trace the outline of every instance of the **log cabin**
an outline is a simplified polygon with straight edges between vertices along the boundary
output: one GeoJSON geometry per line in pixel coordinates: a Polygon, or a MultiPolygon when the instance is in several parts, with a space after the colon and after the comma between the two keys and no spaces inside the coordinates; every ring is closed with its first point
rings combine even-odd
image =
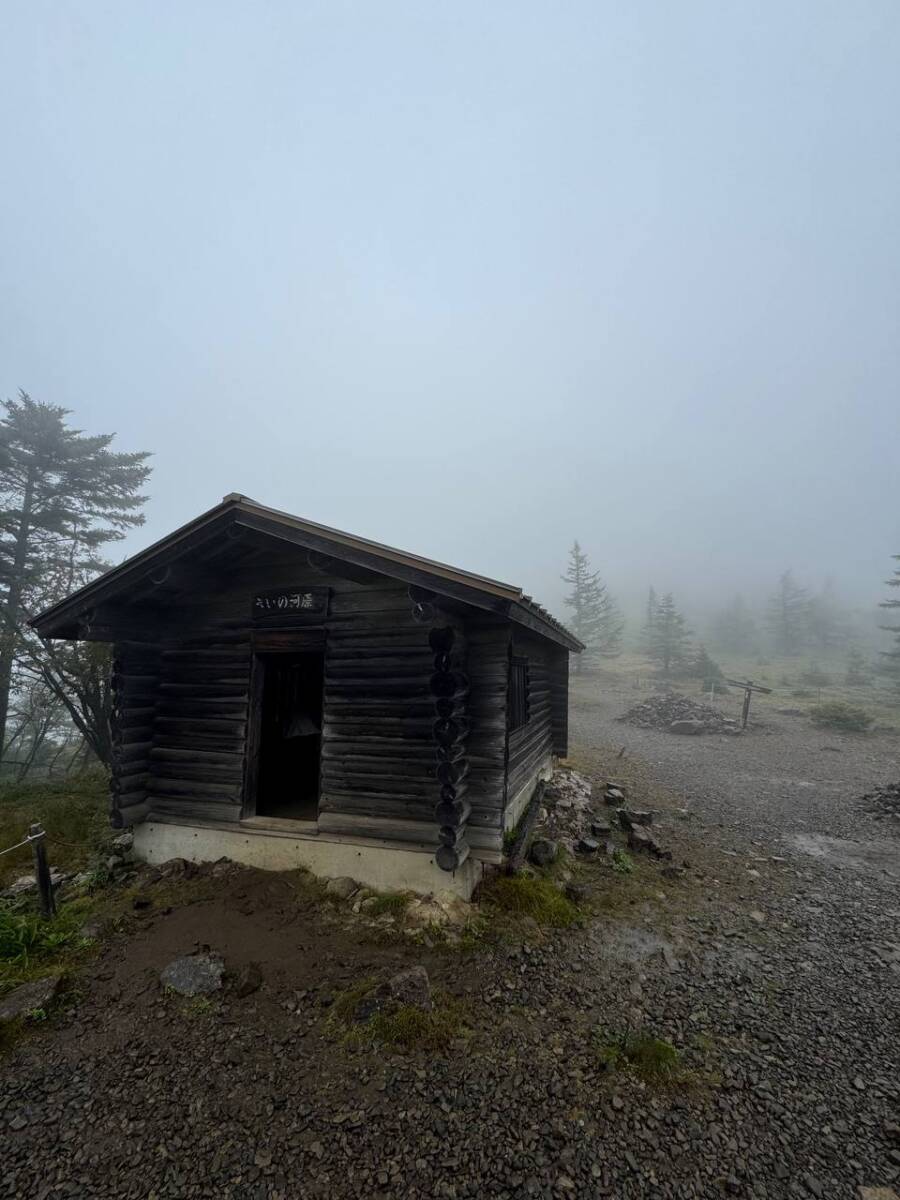
{"type": "Polygon", "coordinates": [[[114,828],[133,828],[137,857],[154,864],[176,857],[203,862],[223,857],[276,870],[302,866],[321,876],[348,875],[374,888],[456,892],[468,899],[488,864],[502,860],[504,832],[515,826],[539,782],[567,748],[569,654],[584,647],[521,589],[280,512],[233,493],[213,508],[38,615],[31,623],[42,638],[99,641],[113,645],[111,815],[114,828]]]}

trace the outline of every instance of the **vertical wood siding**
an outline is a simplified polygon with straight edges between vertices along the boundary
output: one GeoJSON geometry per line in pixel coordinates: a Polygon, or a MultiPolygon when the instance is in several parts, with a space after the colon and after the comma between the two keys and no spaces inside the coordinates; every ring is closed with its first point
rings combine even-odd
{"type": "Polygon", "coordinates": [[[552,644],[517,628],[513,634],[512,653],[527,658],[529,667],[529,719],[526,725],[508,734],[508,766],[507,797],[510,801],[534,778],[553,750],[553,726],[551,704],[551,672],[553,652],[552,644]]]}
{"type": "Polygon", "coordinates": [[[467,750],[470,766],[467,795],[472,807],[469,823],[469,842],[472,847],[498,850],[502,847],[504,810],[506,797],[506,719],[510,637],[510,625],[496,618],[473,616],[466,621],[470,691],[468,701],[470,728],[467,750]]]}

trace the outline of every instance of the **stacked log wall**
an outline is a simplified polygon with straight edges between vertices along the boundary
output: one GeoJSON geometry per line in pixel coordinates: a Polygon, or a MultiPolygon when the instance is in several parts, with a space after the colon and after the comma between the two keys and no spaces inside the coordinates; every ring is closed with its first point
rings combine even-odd
{"type": "Polygon", "coordinates": [[[112,759],[110,777],[110,820],[114,828],[121,828],[143,821],[149,808],[150,754],[152,745],[160,669],[160,656],[158,647],[152,644],[121,642],[114,645],[112,669],[112,759]]]}
{"type": "Polygon", "coordinates": [[[150,751],[150,815],[237,822],[241,818],[244,756],[248,715],[251,654],[249,632],[211,630],[208,634],[165,643],[160,658],[160,671],[152,747],[150,751]]]}
{"type": "Polygon", "coordinates": [[[550,646],[549,651],[549,671],[553,753],[561,758],[567,757],[568,751],[569,670],[569,651],[561,646],[550,646]]]}

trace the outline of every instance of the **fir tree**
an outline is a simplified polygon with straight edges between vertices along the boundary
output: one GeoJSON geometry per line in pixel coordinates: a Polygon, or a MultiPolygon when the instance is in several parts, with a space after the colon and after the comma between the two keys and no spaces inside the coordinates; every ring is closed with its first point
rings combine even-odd
{"type": "Polygon", "coordinates": [[[768,624],[777,653],[788,656],[797,655],[801,650],[807,637],[808,627],[809,604],[806,590],[795,583],[791,570],[787,570],[780,576],[777,589],[770,601],[768,617],[768,624]]]}
{"type": "Polygon", "coordinates": [[[870,682],[869,665],[865,655],[857,648],[851,648],[848,654],[845,678],[845,683],[852,686],[864,685],[870,682]]]}
{"type": "Polygon", "coordinates": [[[701,680],[701,684],[704,691],[727,691],[723,672],[721,668],[711,657],[703,644],[699,644],[691,666],[691,674],[701,680]]]}
{"type": "Polygon", "coordinates": [[[621,651],[621,643],[624,621],[617,604],[610,595],[598,572],[591,570],[589,559],[576,540],[573,545],[566,574],[561,578],[572,588],[564,601],[572,613],[569,623],[573,633],[586,645],[586,650],[574,660],[576,673],[582,669],[582,660],[587,659],[616,657],[621,651]]]}
{"type": "Polygon", "coordinates": [[[666,593],[658,602],[648,641],[648,655],[661,665],[665,676],[669,673],[671,666],[683,662],[687,657],[689,652],[691,632],[686,626],[685,618],[676,609],[672,593],[666,593]]]}
{"type": "MultiPolygon", "coordinates": [[[[887,661],[888,673],[895,676],[898,689],[900,689],[900,625],[893,624],[880,627],[886,631],[895,634],[895,649],[882,652],[887,661]]],[[[892,597],[880,603],[880,607],[890,609],[900,609],[900,598],[892,597]]],[[[896,569],[891,578],[886,581],[888,587],[900,589],[900,569],[896,569]]],[[[896,561],[900,561],[900,555],[892,556],[896,561]]]]}
{"type": "Polygon", "coordinates": [[[640,639],[641,647],[645,652],[649,654],[653,628],[655,623],[659,605],[657,594],[652,584],[649,588],[645,614],[645,620],[640,639]]]}
{"type": "MultiPolygon", "coordinates": [[[[5,738],[14,666],[25,646],[23,625],[25,618],[106,568],[100,553],[107,544],[124,536],[126,530],[143,522],[141,489],[150,474],[146,453],[115,453],[110,450],[113,434],[87,435],[67,424],[68,411],[58,406],[36,402],[23,392],[17,399],[3,402],[0,420],[0,716],[0,745],[5,738]]],[[[38,646],[30,645],[29,658],[38,652],[38,646]]]]}
{"type": "Polygon", "coordinates": [[[712,625],[713,643],[718,649],[735,654],[748,654],[755,650],[757,642],[757,631],[756,624],[746,607],[743,599],[740,595],[736,595],[729,606],[721,611],[714,617],[712,625]]]}

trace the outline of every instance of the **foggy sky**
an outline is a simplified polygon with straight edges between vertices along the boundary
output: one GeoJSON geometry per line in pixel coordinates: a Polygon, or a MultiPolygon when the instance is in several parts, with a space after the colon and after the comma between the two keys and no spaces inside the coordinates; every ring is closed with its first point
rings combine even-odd
{"type": "Polygon", "coordinates": [[[876,602],[900,544],[900,303],[900,9],[894,0],[791,3],[410,3],[36,2],[3,5],[0,224],[0,395],[30,394],[71,408],[87,431],[117,430],[119,447],[156,452],[147,524],[124,547],[133,552],[232,492],[524,586],[559,611],[566,549],[576,535],[620,595],[673,588],[688,605],[738,590],[764,595],[785,567],[815,586],[829,573],[848,600],[876,602]]]}

